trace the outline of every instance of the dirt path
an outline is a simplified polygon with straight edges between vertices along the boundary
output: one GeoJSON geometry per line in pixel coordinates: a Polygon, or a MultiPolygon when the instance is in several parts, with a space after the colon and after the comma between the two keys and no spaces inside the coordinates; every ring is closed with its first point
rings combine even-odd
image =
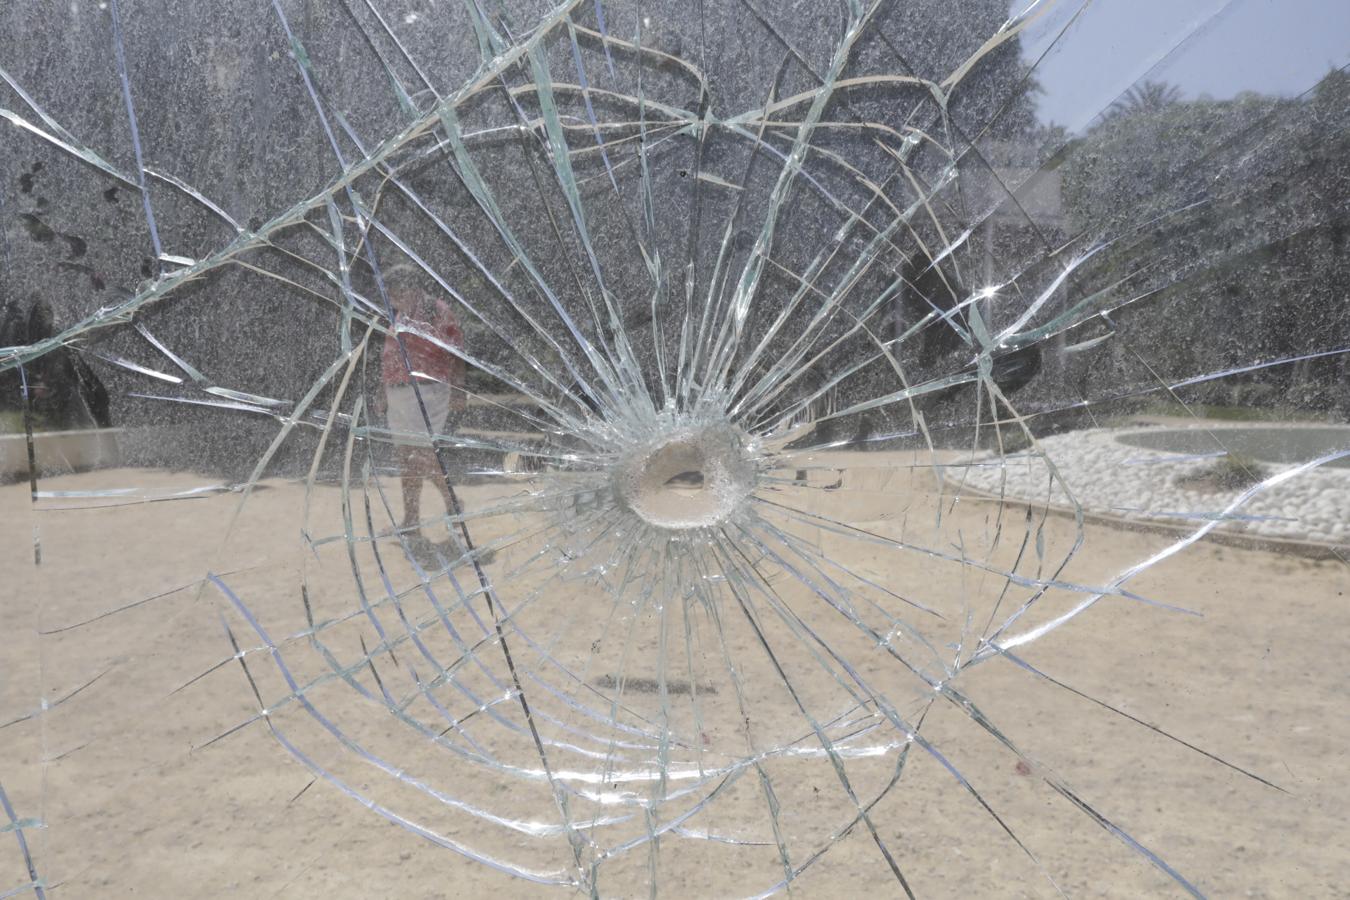
{"type": "MultiPolygon", "coordinates": [[[[357,601],[356,576],[377,605],[384,593],[369,543],[302,546],[304,486],[267,481],[234,520],[239,494],[139,503],[148,496],[28,499],[27,484],[0,487],[0,563],[8,583],[0,703],[0,729],[0,777],[18,814],[46,822],[28,833],[40,873],[65,897],[530,897],[544,890],[467,860],[385,820],[310,773],[269,733],[221,622],[239,639],[275,726],[308,755],[358,791],[474,849],[543,869],[571,865],[563,839],[529,837],[464,814],[357,760],[296,704],[256,633],[203,574],[217,572],[284,649],[296,679],[318,679],[308,697],[348,734],[458,801],[523,821],[556,821],[547,787],[502,777],[421,736],[339,678],[305,638],[305,594],[328,647],[349,661],[380,641],[357,601]],[[34,568],[28,537],[38,525],[43,563],[34,568]]],[[[1342,897],[1350,872],[1344,658],[1350,657],[1350,576],[1343,565],[1199,543],[1142,572],[1126,584],[1138,597],[1198,612],[1196,616],[1113,595],[1020,654],[1047,675],[1281,786],[1279,791],[997,658],[966,670],[953,682],[1025,755],[1014,756],[952,702],[929,703],[920,681],[792,578],[773,579],[778,595],[912,721],[929,708],[921,733],[970,783],[1028,850],[1022,849],[931,754],[913,747],[902,780],[869,815],[918,897],[1053,897],[1049,875],[1069,896],[1130,897],[1178,894],[1176,886],[1049,786],[1057,778],[1212,896],[1342,897]]],[[[828,558],[942,614],[941,619],[892,601],[943,653],[1028,596],[996,574],[1038,543],[1023,510],[935,499],[930,473],[872,453],[830,458],[842,480],[821,469],[783,496],[811,514],[841,519],[845,533],[779,522],[828,558]],[[858,538],[851,528],[939,551],[939,556],[858,538]],[[940,558],[963,553],[987,568],[940,558]]],[[[651,616],[618,614],[588,576],[553,584],[554,564],[508,578],[542,545],[528,540],[502,550],[490,567],[502,600],[527,634],[557,637],[547,652],[585,680],[570,681],[517,638],[517,662],[536,695],[545,681],[591,702],[623,680],[630,722],[659,713],[658,638],[651,616]]],[[[764,842],[752,847],[668,833],[653,858],[645,849],[614,858],[601,870],[602,895],[640,894],[648,866],[656,865],[666,896],[730,896],[769,886],[783,871],[754,772],[729,782],[687,828],[764,842]]],[[[672,757],[712,768],[746,746],[733,690],[719,666],[716,640],[704,621],[694,639],[704,662],[669,677],[682,735],[694,733],[684,710],[699,693],[703,750],[676,746],[672,757]]],[[[851,814],[828,760],[807,753],[766,759],[795,866],[851,814]]],[[[769,677],[751,629],[722,610],[727,652],[742,663],[759,746],[818,747],[791,697],[769,677]]],[[[896,894],[889,870],[865,828],[856,827],[801,877],[800,893],[816,897],[896,894]]],[[[1088,525],[1061,582],[1101,584],[1175,541],[1174,537],[1088,525]]],[[[491,713],[520,718],[488,675],[466,664],[459,677],[486,705],[470,732],[504,760],[531,765],[528,737],[486,724],[491,713]]],[[[90,491],[132,484],[157,496],[208,484],[198,475],[116,470],[46,480],[45,491],[90,491]]],[[[846,714],[841,687],[814,675],[797,653],[787,665],[808,708],[846,714]]],[[[894,774],[899,746],[847,761],[856,789],[866,797],[894,774]]],[[[341,535],[344,512],[338,487],[319,486],[310,499],[310,535],[341,535]]],[[[1045,575],[1078,539],[1071,521],[1051,516],[1039,530],[1045,575]]],[[[410,640],[380,663],[391,692],[410,682],[403,668],[431,671],[410,640]]],[[[479,542],[530,531],[529,518],[497,515],[474,528],[479,542]]],[[[1066,610],[1083,595],[1052,589],[1019,627],[1066,610]]],[[[11,840],[0,841],[0,887],[22,881],[22,862],[11,840]]],[[[416,584],[415,574],[384,541],[383,564],[399,592],[416,584]]],[[[545,693],[539,705],[575,728],[610,733],[545,693]]],[[[462,491],[472,510],[504,502],[511,492],[477,485],[462,491]]],[[[473,634],[470,610],[481,598],[447,614],[462,637],[473,634]]],[[[428,651],[453,659],[453,640],[427,629],[428,651]]],[[[436,617],[416,590],[407,599],[414,621],[436,617]]],[[[791,635],[764,615],[766,640],[790,647],[791,635]]],[[[474,710],[465,695],[445,700],[462,717],[474,710]]],[[[364,668],[351,676],[373,694],[378,684],[364,668]]],[[[362,534],[367,511],[357,502],[349,512],[362,534]]],[[[436,719],[429,706],[411,704],[418,722],[436,719]]],[[[882,728],[856,746],[882,747],[882,728]]],[[[634,780],[623,788],[640,795],[653,788],[634,780]]],[[[386,603],[381,621],[399,623],[386,603]]]]}

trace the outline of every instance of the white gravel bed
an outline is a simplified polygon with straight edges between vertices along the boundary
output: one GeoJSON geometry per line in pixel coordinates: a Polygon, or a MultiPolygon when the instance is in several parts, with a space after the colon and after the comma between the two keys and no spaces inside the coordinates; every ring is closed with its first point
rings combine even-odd
{"type": "MultiPolygon", "coordinates": [[[[1244,492],[1240,490],[1201,491],[1183,488],[1177,482],[1213,467],[1224,455],[1216,449],[1213,455],[1170,453],[1130,446],[1117,440],[1117,435],[1143,430],[1133,426],[1128,429],[1089,429],[1038,439],[1038,447],[1000,457],[996,453],[978,458],[966,469],[947,469],[947,477],[985,492],[1038,503],[1073,506],[1069,493],[1086,512],[1104,513],[1134,520],[1201,524],[1218,518],[1224,531],[1321,542],[1350,543],[1350,469],[1320,466],[1264,488],[1225,516],[1224,511],[1244,492]],[[1064,483],[1052,478],[1048,458],[1064,483]]],[[[1261,462],[1266,478],[1298,465],[1261,462]]],[[[1222,439],[1222,427],[1211,429],[1222,439]]]]}

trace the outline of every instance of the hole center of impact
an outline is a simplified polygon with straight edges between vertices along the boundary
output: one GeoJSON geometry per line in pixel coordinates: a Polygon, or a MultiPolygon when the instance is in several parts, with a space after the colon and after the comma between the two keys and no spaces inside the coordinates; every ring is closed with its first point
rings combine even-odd
{"type": "Polygon", "coordinates": [[[739,430],[726,425],[687,429],[633,452],[619,465],[616,475],[616,492],[624,506],[649,524],[664,529],[692,529],[717,525],[739,510],[753,487],[755,467],[745,448],[746,443],[739,430]]]}

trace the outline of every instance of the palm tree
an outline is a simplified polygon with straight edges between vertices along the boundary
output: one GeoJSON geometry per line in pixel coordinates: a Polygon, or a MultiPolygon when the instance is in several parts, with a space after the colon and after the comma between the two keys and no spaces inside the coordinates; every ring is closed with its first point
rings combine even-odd
{"type": "Polygon", "coordinates": [[[1132,87],[1106,110],[1104,118],[1111,119],[1142,113],[1155,113],[1172,104],[1179,102],[1182,97],[1182,90],[1174,85],[1169,85],[1163,82],[1146,81],[1132,87]]]}

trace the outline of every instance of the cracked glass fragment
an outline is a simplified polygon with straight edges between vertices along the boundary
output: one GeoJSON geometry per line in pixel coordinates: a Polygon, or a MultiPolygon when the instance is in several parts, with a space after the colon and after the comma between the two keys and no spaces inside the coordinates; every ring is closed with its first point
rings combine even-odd
{"type": "Polygon", "coordinates": [[[1350,254],[1350,14],[1340,2],[1003,0],[807,3],[481,0],[273,0],[269,3],[73,2],[0,11],[0,896],[349,896],[533,895],[806,896],[1334,895],[1348,878],[1342,658],[1350,651],[1350,254]]]}

